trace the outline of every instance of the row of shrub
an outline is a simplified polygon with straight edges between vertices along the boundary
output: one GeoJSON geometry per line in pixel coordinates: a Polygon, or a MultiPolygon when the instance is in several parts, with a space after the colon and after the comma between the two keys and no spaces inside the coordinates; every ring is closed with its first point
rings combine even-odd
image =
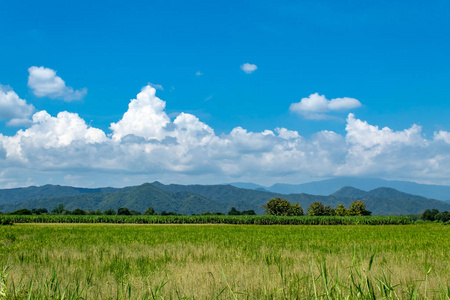
{"type": "Polygon", "coordinates": [[[104,215],[42,215],[4,215],[0,216],[0,225],[2,222],[25,223],[114,223],[119,224],[123,223],[136,224],[244,224],[267,225],[368,225],[401,225],[414,223],[413,218],[402,216],[356,216],[352,217],[346,216],[280,216],[258,215],[242,215],[238,216],[226,215],[210,215],[184,216],[168,215],[164,216],[158,215],[144,215],[136,216],[112,215],[108,216],[104,215]]]}

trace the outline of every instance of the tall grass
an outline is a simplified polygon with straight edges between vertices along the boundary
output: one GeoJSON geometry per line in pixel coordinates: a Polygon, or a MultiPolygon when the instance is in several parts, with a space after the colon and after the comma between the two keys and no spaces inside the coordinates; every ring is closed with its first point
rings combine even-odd
{"type": "Polygon", "coordinates": [[[192,225],[150,226],[103,224],[16,224],[0,227],[0,264],[2,272],[0,276],[0,299],[91,299],[449,299],[450,289],[450,227],[437,224],[394,226],[264,226],[192,225]]]}

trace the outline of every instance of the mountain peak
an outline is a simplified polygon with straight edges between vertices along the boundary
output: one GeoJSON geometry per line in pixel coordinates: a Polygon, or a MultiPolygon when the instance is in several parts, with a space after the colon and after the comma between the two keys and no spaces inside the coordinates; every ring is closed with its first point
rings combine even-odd
{"type": "Polygon", "coordinates": [[[425,197],[410,194],[399,191],[393,188],[387,187],[379,187],[368,192],[368,196],[369,195],[373,197],[390,198],[404,198],[402,199],[411,198],[421,198],[425,199],[425,197]]]}
{"type": "Polygon", "coordinates": [[[329,196],[333,196],[336,197],[355,198],[361,198],[367,195],[367,192],[353,187],[351,186],[345,186],[343,187],[334,193],[329,196]]]}

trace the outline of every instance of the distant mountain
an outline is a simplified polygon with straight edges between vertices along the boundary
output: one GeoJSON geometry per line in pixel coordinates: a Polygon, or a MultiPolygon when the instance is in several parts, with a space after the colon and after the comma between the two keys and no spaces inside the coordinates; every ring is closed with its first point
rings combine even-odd
{"type": "Polygon", "coordinates": [[[157,212],[166,211],[175,212],[185,214],[191,214],[208,210],[213,212],[222,211],[225,209],[223,205],[189,192],[166,192],[148,183],[130,189],[120,190],[115,192],[80,194],[75,196],[71,196],[48,198],[43,198],[34,200],[30,200],[17,204],[6,204],[0,205],[0,210],[6,212],[15,210],[21,208],[46,208],[50,210],[56,207],[59,203],[63,203],[68,210],[72,210],[79,208],[86,210],[95,210],[99,209],[103,211],[107,209],[112,209],[116,210],[120,207],[126,207],[132,210],[143,212],[149,207],[153,207],[157,212]]]}
{"type": "Polygon", "coordinates": [[[402,192],[422,196],[427,198],[450,201],[450,186],[420,184],[407,181],[392,181],[375,178],[347,177],[342,177],[331,179],[300,184],[275,184],[269,187],[265,187],[265,189],[272,192],[284,194],[299,193],[305,193],[319,195],[328,195],[346,186],[351,186],[355,188],[367,191],[382,187],[387,187],[395,189],[402,192]]]}
{"type": "MultiPolygon", "coordinates": [[[[0,204],[11,203],[18,203],[27,200],[46,198],[58,197],[63,196],[73,196],[83,194],[94,194],[106,192],[112,192],[121,190],[122,189],[108,187],[104,188],[83,188],[67,186],[53,185],[48,184],[40,187],[34,186],[23,188],[4,189],[0,189],[0,204]]],[[[124,189],[130,189],[131,187],[124,189]]]]}
{"type": "Polygon", "coordinates": [[[366,203],[367,207],[373,214],[377,215],[416,214],[421,213],[426,209],[436,208],[441,211],[445,211],[450,209],[450,205],[444,202],[413,195],[403,193],[390,188],[378,189],[368,192],[349,187],[344,194],[345,189],[339,194],[327,196],[304,194],[291,194],[285,195],[276,193],[251,190],[239,188],[229,185],[164,185],[156,181],[154,184],[160,188],[167,191],[187,191],[198,194],[220,203],[229,203],[240,210],[249,206],[258,213],[263,213],[262,206],[266,204],[271,198],[279,197],[284,198],[292,202],[298,202],[307,212],[307,207],[312,203],[317,201],[329,206],[336,207],[339,203],[349,207],[352,202],[356,200],[362,200],[366,203]]]}
{"type": "Polygon", "coordinates": [[[367,209],[373,212],[373,214],[386,214],[390,215],[403,214],[417,214],[422,212],[426,209],[436,208],[440,211],[448,211],[450,208],[449,203],[432,199],[428,199],[424,197],[405,193],[399,191],[391,188],[377,188],[367,192],[351,187],[345,187],[330,195],[331,197],[335,197],[341,200],[344,205],[345,201],[342,200],[346,198],[351,201],[360,200],[366,203],[367,209]]]}
{"type": "MultiPolygon", "coordinates": [[[[11,190],[6,190],[14,200],[0,204],[0,211],[7,212],[23,208],[46,208],[51,210],[61,202],[70,210],[77,208],[88,210],[101,210],[112,209],[116,210],[119,206],[143,212],[149,207],[153,207],[157,212],[168,211],[184,214],[200,213],[208,211],[226,213],[233,207],[239,210],[254,210],[258,214],[264,214],[263,206],[272,198],[279,197],[284,198],[292,202],[298,202],[304,209],[306,214],[309,205],[317,201],[332,207],[342,204],[348,207],[354,200],[361,200],[365,202],[368,209],[375,215],[417,214],[429,209],[435,208],[441,211],[450,211],[450,204],[444,202],[406,193],[390,188],[378,188],[367,191],[348,186],[342,188],[330,195],[292,194],[285,195],[271,192],[240,188],[229,185],[182,185],[174,184],[167,185],[157,182],[119,189],[86,189],[67,187],[51,186],[35,187],[11,190]],[[55,194],[59,196],[50,196],[37,198],[38,196],[55,194]],[[60,197],[64,192],[68,193],[60,197]],[[32,199],[28,198],[33,195],[32,199]]],[[[1,195],[5,190],[0,190],[1,195]]]]}
{"type": "Polygon", "coordinates": [[[222,184],[225,185],[231,185],[235,187],[247,189],[259,190],[262,189],[267,190],[267,187],[264,187],[264,186],[252,183],[238,182],[232,182],[234,183],[222,184]]]}
{"type": "Polygon", "coordinates": [[[332,194],[329,196],[332,196],[340,198],[362,198],[366,196],[367,196],[367,192],[350,186],[345,186],[332,194]]]}

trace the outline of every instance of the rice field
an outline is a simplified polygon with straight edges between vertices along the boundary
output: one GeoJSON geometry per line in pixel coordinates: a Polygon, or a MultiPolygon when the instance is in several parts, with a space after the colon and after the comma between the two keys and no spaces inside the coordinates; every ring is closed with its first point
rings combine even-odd
{"type": "Polygon", "coordinates": [[[17,223],[11,226],[0,226],[0,299],[450,299],[450,226],[434,223],[396,226],[392,225],[374,226],[370,225],[328,226],[285,225],[260,226],[256,225],[200,224],[187,225],[171,224],[150,225],[132,224],[17,223]]]}

